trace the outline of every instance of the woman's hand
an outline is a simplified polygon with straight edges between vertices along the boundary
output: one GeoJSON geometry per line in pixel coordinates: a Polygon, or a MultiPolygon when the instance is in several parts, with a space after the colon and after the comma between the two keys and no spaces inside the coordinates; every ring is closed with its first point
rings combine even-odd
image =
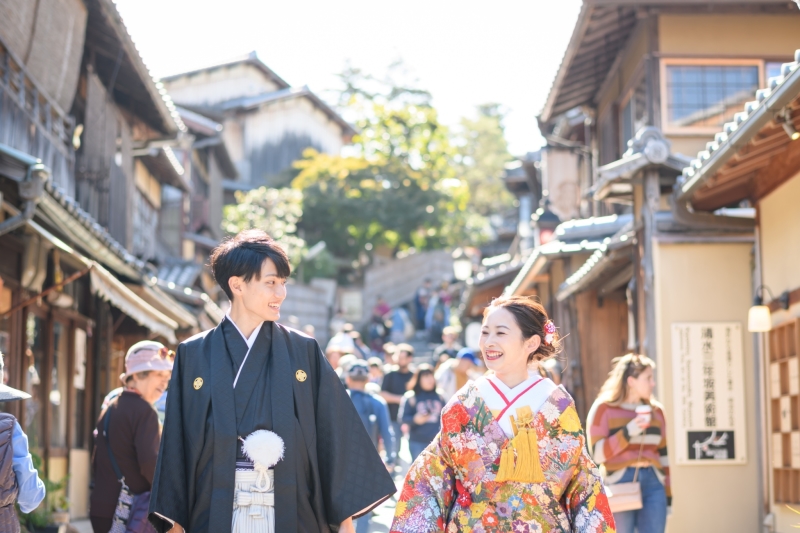
{"type": "Polygon", "coordinates": [[[647,429],[650,425],[651,417],[645,414],[639,414],[635,419],[636,423],[642,430],[647,429]]]}
{"type": "Polygon", "coordinates": [[[423,413],[419,413],[414,416],[413,421],[416,425],[421,425],[431,421],[430,418],[431,418],[429,414],[423,413]]]}

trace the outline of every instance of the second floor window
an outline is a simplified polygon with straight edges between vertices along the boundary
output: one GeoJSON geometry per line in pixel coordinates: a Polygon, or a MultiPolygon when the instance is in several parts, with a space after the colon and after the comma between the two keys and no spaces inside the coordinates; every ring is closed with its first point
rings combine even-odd
{"type": "Polygon", "coordinates": [[[663,72],[664,77],[662,100],[664,122],[667,130],[701,131],[715,132],[720,130],[724,123],[731,121],[735,113],[743,111],[745,102],[755,99],[755,92],[761,85],[761,71],[763,63],[759,61],[722,62],[689,60],[665,60],[663,72]]]}
{"type": "Polygon", "coordinates": [[[624,153],[628,148],[628,143],[635,135],[639,130],[647,125],[647,92],[645,79],[643,75],[631,90],[626,95],[620,108],[620,115],[619,119],[621,140],[621,152],[624,153]]]}

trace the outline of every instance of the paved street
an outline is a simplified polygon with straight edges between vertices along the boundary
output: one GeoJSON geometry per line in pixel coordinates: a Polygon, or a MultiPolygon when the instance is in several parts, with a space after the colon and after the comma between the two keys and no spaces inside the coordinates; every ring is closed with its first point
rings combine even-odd
{"type": "Polygon", "coordinates": [[[403,440],[402,448],[400,454],[400,463],[402,467],[402,474],[395,475],[395,480],[398,491],[393,498],[392,497],[374,511],[370,532],[375,533],[385,533],[389,531],[394,514],[396,502],[396,499],[399,495],[400,487],[410,464],[410,454],[407,441],[403,440]]]}

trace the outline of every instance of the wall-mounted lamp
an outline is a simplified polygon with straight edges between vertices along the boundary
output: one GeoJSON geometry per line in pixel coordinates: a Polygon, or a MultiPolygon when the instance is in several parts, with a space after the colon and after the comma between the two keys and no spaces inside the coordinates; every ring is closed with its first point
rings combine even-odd
{"type": "MultiPolygon", "coordinates": [[[[768,305],[764,305],[763,298],[763,292],[766,291],[769,295],[771,300],[776,300],[767,286],[760,286],[756,291],[753,304],[748,313],[748,332],[766,332],[770,331],[772,326],[770,309],[768,305]]],[[[782,309],[789,309],[789,292],[785,291],[778,299],[782,309]]]]}
{"type": "Polygon", "coordinates": [[[792,141],[800,139],[800,132],[797,131],[793,124],[790,107],[789,109],[788,105],[783,111],[783,118],[782,125],[787,134],[792,141]]]}

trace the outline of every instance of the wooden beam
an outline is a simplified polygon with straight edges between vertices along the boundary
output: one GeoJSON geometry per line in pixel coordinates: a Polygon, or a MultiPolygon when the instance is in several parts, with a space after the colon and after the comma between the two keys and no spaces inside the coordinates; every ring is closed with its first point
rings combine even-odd
{"type": "Polygon", "coordinates": [[[784,153],[779,156],[774,157],[771,162],[758,173],[755,179],[754,198],[757,201],[763,198],[794,176],[800,171],[800,140],[796,141],[792,141],[787,147],[784,153]]]}
{"type": "Polygon", "coordinates": [[[629,282],[632,277],[633,277],[634,271],[633,263],[631,262],[624,266],[613,276],[598,288],[598,295],[601,297],[613,292],[617,290],[629,282]]]}

